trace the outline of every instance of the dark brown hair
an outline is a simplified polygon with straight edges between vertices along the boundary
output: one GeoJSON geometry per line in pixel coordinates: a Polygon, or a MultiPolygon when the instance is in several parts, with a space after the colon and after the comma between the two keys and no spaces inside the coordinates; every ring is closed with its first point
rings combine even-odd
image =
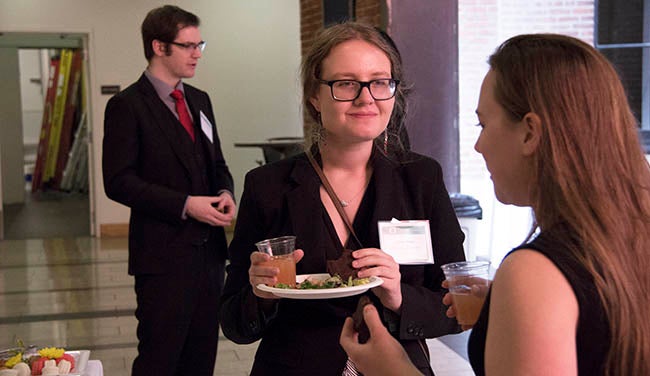
{"type": "MultiPolygon", "coordinates": [[[[615,70],[605,57],[588,44],[571,37],[553,34],[518,35],[503,43],[489,59],[489,63],[496,76],[495,96],[513,119],[520,120],[529,112],[537,114],[543,123],[540,146],[536,154],[532,199],[536,223],[542,231],[551,232],[557,223],[570,227],[573,236],[578,238],[578,244],[560,233],[552,234],[569,246],[571,256],[580,261],[592,276],[609,320],[611,339],[605,374],[650,375],[650,321],[648,317],[650,306],[650,171],[639,141],[637,123],[629,107],[625,92],[615,70]]],[[[579,312],[587,316],[591,312],[579,312]]]]}
{"type": "MultiPolygon", "coordinates": [[[[185,27],[190,26],[198,27],[200,23],[200,19],[195,15],[176,6],[170,5],[164,5],[164,6],[150,10],[141,25],[141,31],[144,48],[144,53],[147,60],[150,61],[154,54],[152,43],[155,40],[166,43],[173,42],[179,30],[185,27]]],[[[168,48],[167,54],[170,53],[168,48]]]]}

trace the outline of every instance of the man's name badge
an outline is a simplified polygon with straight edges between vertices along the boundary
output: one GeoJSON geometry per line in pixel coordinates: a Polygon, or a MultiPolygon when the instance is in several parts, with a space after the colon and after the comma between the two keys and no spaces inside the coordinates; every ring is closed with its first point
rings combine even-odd
{"type": "Polygon", "coordinates": [[[208,138],[211,143],[213,143],[213,131],[211,122],[209,121],[207,117],[203,112],[204,111],[200,111],[200,118],[201,128],[206,137],[208,138]]]}
{"type": "Polygon", "coordinates": [[[432,248],[430,229],[428,220],[411,220],[401,221],[394,219],[390,221],[379,221],[378,223],[380,246],[383,251],[392,256],[398,264],[434,264],[434,258],[432,248]]]}

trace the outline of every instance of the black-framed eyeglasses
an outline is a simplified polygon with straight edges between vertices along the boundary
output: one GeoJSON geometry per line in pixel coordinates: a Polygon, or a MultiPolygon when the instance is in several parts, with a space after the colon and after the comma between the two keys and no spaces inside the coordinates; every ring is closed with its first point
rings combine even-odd
{"type": "Polygon", "coordinates": [[[369,81],[345,80],[333,80],[329,81],[318,79],[321,84],[330,86],[332,98],[338,101],[354,101],[359,97],[361,92],[364,87],[367,87],[373,99],[379,101],[391,99],[395,96],[396,90],[400,80],[385,78],[387,79],[377,79],[369,81]]]}
{"type": "Polygon", "coordinates": [[[201,41],[199,43],[195,43],[187,42],[189,43],[168,42],[168,43],[179,47],[185,49],[183,50],[192,51],[199,49],[202,53],[204,50],[206,45],[206,41],[201,41]]]}

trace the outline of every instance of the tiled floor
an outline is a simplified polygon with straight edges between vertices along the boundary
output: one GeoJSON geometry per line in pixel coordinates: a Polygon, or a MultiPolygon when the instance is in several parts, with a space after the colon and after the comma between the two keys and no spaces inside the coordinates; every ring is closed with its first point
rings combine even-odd
{"type": "MultiPolygon", "coordinates": [[[[0,349],[12,347],[19,338],[27,344],[64,346],[68,349],[87,349],[91,351],[91,359],[102,360],[105,376],[128,376],[132,361],[136,354],[136,321],[133,315],[135,300],[132,277],[127,275],[127,239],[106,239],[69,236],[59,238],[0,241],[0,349]]],[[[467,335],[459,335],[442,342],[438,340],[429,340],[433,368],[439,376],[456,376],[473,375],[463,355],[467,335]],[[455,348],[458,352],[452,350],[445,343],[455,348]]],[[[237,345],[222,337],[220,341],[214,376],[239,376],[248,375],[257,345],[237,345]]]]}
{"type": "Polygon", "coordinates": [[[89,198],[87,194],[73,192],[69,193],[53,191],[39,192],[33,195],[27,191],[24,204],[5,204],[2,208],[5,220],[4,239],[50,238],[64,235],[79,236],[88,236],[90,232],[90,219],[89,198]]]}

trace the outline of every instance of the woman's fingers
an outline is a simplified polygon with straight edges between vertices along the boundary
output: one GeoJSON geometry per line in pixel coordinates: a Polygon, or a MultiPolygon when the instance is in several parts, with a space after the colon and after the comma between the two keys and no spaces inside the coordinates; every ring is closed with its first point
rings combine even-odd
{"type": "Polygon", "coordinates": [[[456,313],[454,306],[452,305],[451,307],[450,305],[446,312],[446,316],[449,318],[455,318],[457,314],[456,313]]]}
{"type": "Polygon", "coordinates": [[[301,260],[304,256],[304,251],[300,249],[296,249],[293,253],[293,256],[296,263],[300,262],[301,260]]]}
{"type": "Polygon", "coordinates": [[[376,266],[381,265],[390,267],[399,266],[392,257],[379,249],[373,248],[369,248],[365,249],[357,250],[353,252],[353,256],[355,259],[353,262],[353,266],[356,268],[360,268],[376,266]]]}
{"type": "Polygon", "coordinates": [[[364,278],[372,276],[378,276],[385,279],[400,279],[401,275],[399,269],[399,264],[396,263],[392,257],[379,249],[372,248],[358,250],[353,252],[353,256],[355,259],[351,265],[359,270],[358,274],[360,278],[364,278]]]}
{"type": "Polygon", "coordinates": [[[270,260],[271,255],[257,251],[255,251],[251,253],[250,258],[251,264],[253,265],[257,264],[270,260]]]}
{"type": "Polygon", "coordinates": [[[270,260],[270,256],[260,252],[254,252],[250,254],[251,265],[249,268],[249,283],[255,288],[259,284],[263,284],[274,285],[276,282],[276,277],[280,270],[276,267],[264,265],[264,262],[270,260]]]}
{"type": "Polygon", "coordinates": [[[471,291],[472,295],[474,295],[480,298],[485,298],[487,295],[489,289],[489,285],[472,285],[471,287],[471,291]]]}
{"type": "Polygon", "coordinates": [[[443,297],[442,301],[445,305],[449,306],[446,312],[447,317],[452,318],[456,317],[455,307],[454,307],[451,293],[446,293],[443,297]]]}
{"type": "Polygon", "coordinates": [[[450,305],[453,303],[452,297],[450,293],[446,293],[443,297],[442,301],[443,303],[444,304],[449,306],[450,305]]]}
{"type": "MultiPolygon", "coordinates": [[[[377,309],[372,304],[368,304],[363,309],[363,318],[369,330],[371,338],[378,336],[378,337],[382,336],[384,332],[387,332],[385,327],[381,321],[377,309]]],[[[341,344],[345,346],[347,344],[358,344],[358,334],[354,329],[354,322],[352,318],[348,317],[345,321],[341,334],[340,339],[341,344]]]]}
{"type": "Polygon", "coordinates": [[[347,317],[344,323],[340,338],[340,343],[343,345],[350,343],[350,344],[354,344],[358,343],[358,333],[354,329],[353,319],[351,317],[347,317]]]}
{"type": "MultiPolygon", "coordinates": [[[[272,256],[261,252],[256,251],[251,253],[250,257],[251,265],[249,268],[249,282],[253,288],[253,291],[256,296],[267,299],[277,299],[279,298],[271,293],[257,289],[257,286],[261,284],[263,285],[274,286],[277,282],[277,276],[279,273],[279,268],[274,266],[267,265],[266,262],[270,260],[272,256]]],[[[296,263],[300,261],[304,257],[304,253],[301,249],[297,249],[292,254],[296,263]]]]}
{"type": "Polygon", "coordinates": [[[376,267],[371,267],[359,270],[358,273],[359,278],[365,278],[373,276],[377,276],[383,279],[401,279],[401,274],[398,269],[388,267],[384,266],[374,266],[376,267]]]}
{"type": "Polygon", "coordinates": [[[378,312],[376,308],[373,304],[367,304],[363,309],[363,314],[364,320],[370,332],[370,336],[377,335],[386,331],[386,329],[381,320],[379,316],[378,312]]]}

